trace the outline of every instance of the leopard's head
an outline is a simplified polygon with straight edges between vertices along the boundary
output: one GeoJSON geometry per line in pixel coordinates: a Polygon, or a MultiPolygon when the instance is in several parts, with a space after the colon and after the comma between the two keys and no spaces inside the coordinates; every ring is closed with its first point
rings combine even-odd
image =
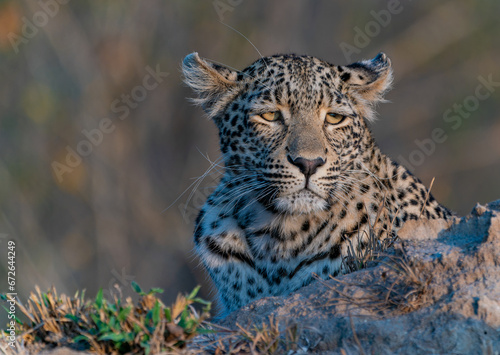
{"type": "Polygon", "coordinates": [[[240,72],[200,58],[196,52],[187,56],[183,63],[185,82],[196,91],[198,97],[194,99],[214,121],[219,129],[220,145],[228,173],[234,176],[233,180],[247,186],[249,191],[258,192],[258,198],[271,208],[288,213],[309,213],[326,209],[336,200],[353,187],[352,175],[373,143],[366,123],[374,118],[373,104],[383,100],[382,95],[389,87],[393,76],[389,59],[382,53],[371,60],[363,61],[344,66],[333,65],[313,57],[292,55],[279,55],[260,59],[240,72]]]}

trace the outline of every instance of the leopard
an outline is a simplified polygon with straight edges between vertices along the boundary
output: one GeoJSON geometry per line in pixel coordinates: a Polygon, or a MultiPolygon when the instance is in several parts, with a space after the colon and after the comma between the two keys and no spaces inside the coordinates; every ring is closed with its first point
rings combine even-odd
{"type": "Polygon", "coordinates": [[[449,219],[455,214],[439,203],[424,184],[407,169],[381,152],[372,135],[370,126],[376,119],[376,105],[385,101],[384,95],[391,88],[393,73],[391,60],[382,52],[373,58],[346,65],[334,65],[313,56],[284,54],[262,57],[241,71],[201,57],[195,52],[186,56],[182,64],[183,80],[195,93],[194,104],[199,105],[217,127],[221,154],[220,164],[224,169],[219,182],[199,212],[194,229],[194,248],[215,287],[222,317],[258,299],[271,296],[285,296],[318,279],[325,279],[346,273],[345,258],[350,253],[362,253],[373,239],[381,241],[393,238],[406,221],[420,219],[449,219]]]}

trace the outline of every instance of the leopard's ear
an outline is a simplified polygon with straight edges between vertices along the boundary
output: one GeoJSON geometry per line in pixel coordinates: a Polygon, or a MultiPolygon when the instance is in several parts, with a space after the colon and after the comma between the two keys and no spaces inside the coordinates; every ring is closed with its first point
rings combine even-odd
{"type": "Polygon", "coordinates": [[[194,103],[200,105],[211,119],[225,106],[227,99],[237,86],[237,72],[223,66],[209,62],[199,57],[198,53],[194,52],[185,57],[182,65],[182,69],[184,76],[184,82],[194,90],[199,97],[192,99],[194,103]]]}
{"type": "Polygon", "coordinates": [[[383,53],[379,53],[375,58],[358,62],[345,66],[339,68],[340,74],[340,78],[350,90],[354,94],[367,105],[365,116],[368,120],[373,120],[374,114],[372,107],[376,103],[384,101],[383,95],[390,89],[392,82],[392,68],[390,59],[383,53]]]}

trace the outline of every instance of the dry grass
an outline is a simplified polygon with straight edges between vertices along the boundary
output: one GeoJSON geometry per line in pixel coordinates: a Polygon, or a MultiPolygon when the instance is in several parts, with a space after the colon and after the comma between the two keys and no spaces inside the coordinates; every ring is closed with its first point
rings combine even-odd
{"type": "Polygon", "coordinates": [[[7,354],[25,355],[42,351],[65,347],[73,350],[99,354],[157,354],[161,353],[180,354],[282,354],[297,350],[300,332],[297,325],[282,326],[272,318],[260,325],[247,328],[238,325],[238,330],[230,330],[208,322],[210,303],[196,297],[198,287],[188,296],[179,295],[175,303],[170,307],[166,307],[155,295],[162,290],[154,289],[147,293],[143,292],[138,285],[134,284],[135,289],[140,295],[139,301],[134,305],[129,297],[123,302],[117,298],[112,301],[104,299],[101,290],[93,300],[86,300],[83,293],[70,297],[63,294],[59,295],[54,287],[43,293],[37,286],[36,292],[31,293],[26,306],[16,299],[16,307],[27,320],[16,319],[17,327],[16,348],[12,349],[7,343],[7,331],[0,335],[0,352],[7,354]],[[201,304],[203,308],[200,314],[192,305],[201,304]]]}
{"type": "MultiPolygon", "coordinates": [[[[129,297],[123,303],[119,298],[109,301],[103,298],[102,289],[92,301],[85,301],[83,292],[74,296],[58,295],[54,287],[43,293],[37,286],[36,293],[31,293],[25,307],[20,301],[16,300],[17,309],[27,318],[26,323],[16,318],[18,355],[27,350],[30,354],[45,349],[65,347],[100,354],[155,354],[166,351],[173,352],[182,351],[190,340],[197,335],[208,331],[201,324],[209,315],[210,303],[196,297],[199,286],[188,296],[179,295],[175,303],[170,307],[166,307],[155,295],[163,291],[155,288],[145,294],[138,285],[134,284],[134,289],[141,297],[136,305],[129,297]],[[200,314],[193,306],[195,304],[201,304],[203,309],[200,314]]],[[[7,351],[7,344],[0,344],[7,351]]]]}
{"type": "Polygon", "coordinates": [[[394,226],[395,216],[391,219],[384,203],[385,196],[379,204],[377,216],[373,221],[368,223],[368,230],[359,230],[357,236],[346,239],[347,251],[342,260],[342,270],[344,274],[350,273],[361,270],[373,265],[382,264],[383,271],[379,277],[375,277],[369,281],[356,283],[332,277],[336,284],[327,283],[318,276],[314,275],[317,280],[335,292],[336,297],[331,299],[327,306],[342,303],[349,307],[363,308],[375,313],[390,310],[404,313],[412,311],[420,307],[432,276],[422,272],[422,268],[411,263],[404,250],[404,245],[401,241],[399,252],[387,252],[390,248],[395,246],[399,239],[397,234],[397,230],[394,226]],[[351,296],[347,290],[353,288],[359,288],[363,289],[362,296],[351,296]]]}
{"type": "MultiPolygon", "coordinates": [[[[208,354],[226,354],[230,355],[243,354],[284,354],[307,353],[318,344],[309,344],[302,327],[295,323],[283,325],[277,320],[271,316],[268,320],[258,325],[251,325],[246,328],[236,323],[237,330],[230,329],[213,324],[209,324],[214,333],[204,337],[204,340],[192,348],[203,348],[208,354]]],[[[311,328],[307,329],[317,332],[318,330],[311,328]]]]}
{"type": "MultiPolygon", "coordinates": [[[[425,272],[421,266],[412,264],[405,253],[403,241],[399,244],[400,250],[395,253],[387,251],[399,240],[394,223],[396,217],[390,218],[388,210],[385,205],[386,199],[385,195],[378,207],[378,212],[374,221],[368,223],[368,229],[358,232],[356,238],[347,239],[347,252],[342,261],[342,270],[345,274],[361,270],[373,264],[383,264],[386,269],[375,282],[359,283],[350,283],[334,278],[338,285],[363,288],[364,297],[353,297],[341,291],[341,287],[332,286],[321,280],[320,281],[337,292],[338,297],[331,302],[343,302],[350,305],[375,311],[396,310],[403,313],[412,311],[420,307],[425,301],[424,296],[433,276],[425,272]]],[[[423,208],[420,212],[419,219],[422,214],[433,184],[433,179],[427,193],[423,208]]],[[[398,216],[398,210],[394,215],[398,216]]]]}
{"type": "Polygon", "coordinates": [[[341,353],[346,355],[367,353],[363,347],[370,344],[361,342],[357,335],[352,317],[357,317],[363,315],[370,317],[383,319],[388,313],[393,316],[412,312],[428,304],[427,296],[429,285],[432,279],[432,275],[425,271],[421,265],[413,264],[408,258],[402,245],[398,255],[380,254],[378,262],[382,271],[360,278],[363,281],[351,282],[331,277],[336,283],[327,282],[316,275],[316,279],[333,292],[333,296],[325,303],[324,307],[338,306],[346,308],[340,312],[348,312],[352,331],[352,341],[341,349],[341,353]]]}
{"type": "MultiPolygon", "coordinates": [[[[394,228],[394,223],[395,217],[391,219],[387,210],[384,204],[385,196],[378,206],[378,211],[374,221],[368,222],[368,230],[362,230],[358,229],[358,235],[353,238],[347,238],[347,253],[343,256],[341,269],[344,274],[361,270],[369,266],[371,262],[375,261],[389,248],[393,246],[398,239],[397,233],[394,228]]],[[[366,213],[369,214],[365,206],[366,213]]]]}
{"type": "Polygon", "coordinates": [[[267,321],[259,325],[254,325],[247,328],[237,324],[238,328],[236,331],[212,324],[209,325],[214,331],[213,336],[207,336],[205,340],[192,347],[193,351],[197,348],[202,348],[210,354],[214,354],[218,355],[223,354],[233,355],[240,354],[285,354],[296,351],[298,349],[304,350],[304,347],[299,347],[299,340],[301,332],[297,324],[288,325],[282,326],[275,318],[271,318],[267,321]]]}
{"type": "Polygon", "coordinates": [[[383,259],[377,261],[382,264],[382,271],[379,275],[375,275],[367,280],[360,282],[348,282],[337,278],[331,277],[336,283],[334,284],[328,283],[318,277],[315,278],[335,293],[335,297],[331,299],[327,306],[331,306],[337,304],[343,304],[349,307],[368,309],[372,314],[383,313],[389,311],[403,314],[416,310],[426,303],[425,295],[433,276],[427,273],[418,265],[413,265],[404,252],[404,247],[399,255],[393,255],[385,254],[383,259]],[[349,290],[358,288],[363,290],[362,296],[351,296],[349,290]]]}

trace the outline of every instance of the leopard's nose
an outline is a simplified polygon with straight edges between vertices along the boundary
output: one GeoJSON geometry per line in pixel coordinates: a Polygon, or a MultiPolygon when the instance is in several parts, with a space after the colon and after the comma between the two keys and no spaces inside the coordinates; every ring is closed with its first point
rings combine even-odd
{"type": "Polygon", "coordinates": [[[287,155],[287,158],[290,163],[298,167],[303,174],[308,178],[316,172],[318,168],[326,163],[326,160],[320,157],[310,160],[312,159],[307,159],[302,157],[298,157],[294,159],[291,158],[290,155],[287,155]]]}

